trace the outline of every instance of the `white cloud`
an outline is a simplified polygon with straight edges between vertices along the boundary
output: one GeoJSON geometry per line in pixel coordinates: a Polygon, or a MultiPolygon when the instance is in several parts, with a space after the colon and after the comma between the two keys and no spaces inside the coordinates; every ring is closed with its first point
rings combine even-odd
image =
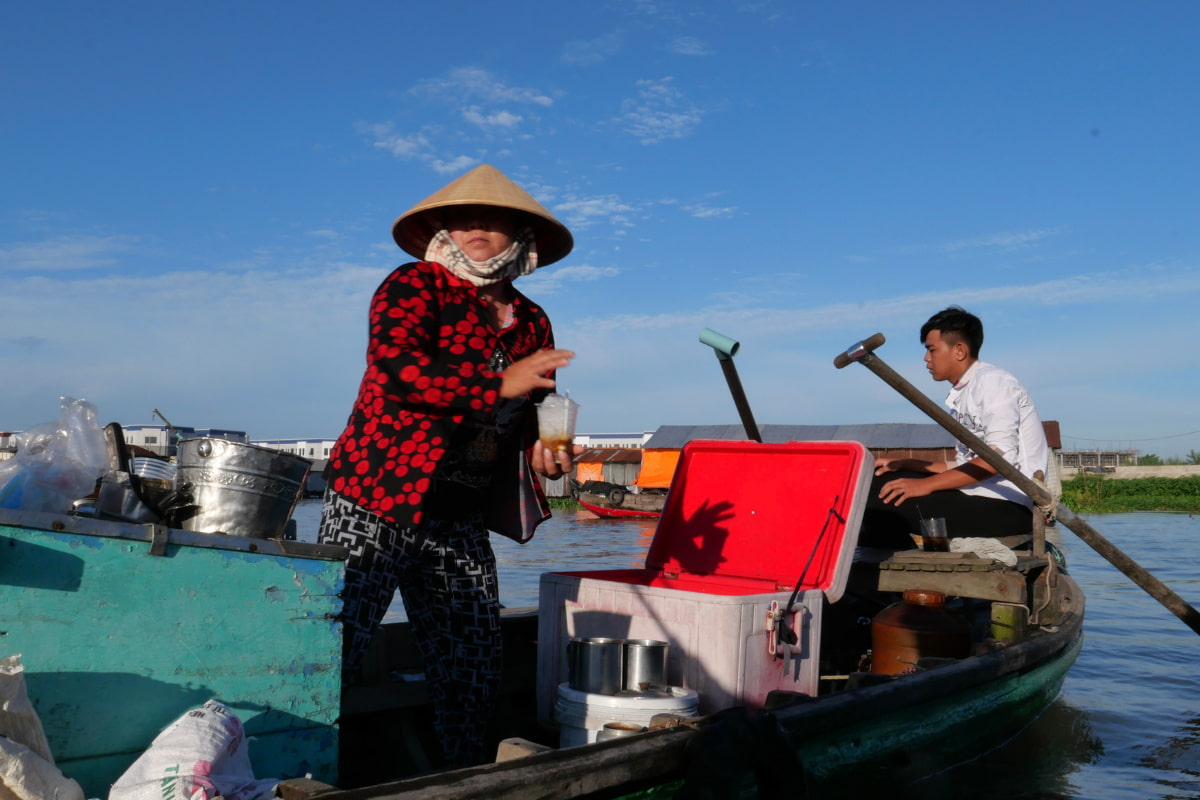
{"type": "Polygon", "coordinates": [[[703,204],[694,204],[684,206],[684,210],[693,217],[704,219],[711,218],[728,217],[734,215],[738,209],[732,206],[726,207],[714,207],[703,204]]]}
{"type": "Polygon", "coordinates": [[[1030,247],[1044,239],[1061,234],[1063,230],[1059,227],[1020,232],[1004,232],[951,242],[942,245],[941,249],[947,252],[956,252],[966,250],[988,249],[993,250],[1012,250],[1030,247]]]}
{"type": "Polygon", "coordinates": [[[62,237],[42,242],[16,244],[0,249],[0,270],[15,270],[37,272],[50,272],[70,270],[84,270],[110,266],[119,262],[120,257],[136,250],[138,238],[126,236],[93,236],[79,235],[62,237]]]}
{"type": "Polygon", "coordinates": [[[988,358],[1014,371],[1031,390],[1046,418],[1064,420],[1064,436],[1072,430],[1119,431],[1146,423],[1135,403],[1168,394],[1172,402],[1160,405],[1177,407],[1185,390],[1159,381],[1150,386],[1146,377],[1173,371],[1188,375],[1200,367],[1197,356],[1186,349],[1163,347],[1178,321],[1146,314],[1167,298],[1185,301],[1200,294],[1200,272],[1151,266],[1119,272],[1000,287],[944,287],[934,291],[859,301],[805,304],[802,299],[758,293],[759,302],[735,307],[723,302],[657,314],[609,314],[599,307],[574,316],[555,315],[557,342],[579,353],[567,376],[573,393],[596,414],[593,430],[650,428],[667,421],[677,424],[734,422],[737,418],[716,364],[697,341],[698,332],[707,326],[743,343],[736,362],[750,402],[759,423],[924,422],[928,420],[865,369],[834,370],[832,358],[858,340],[882,330],[890,339],[880,356],[928,396],[939,397],[944,390],[930,382],[921,362],[918,327],[934,311],[956,302],[980,314],[989,327],[988,358]],[[1096,324],[1096,307],[1120,309],[1137,314],[1137,326],[1096,324]],[[1129,403],[1104,400],[1103,387],[1139,387],[1129,403]],[[1105,351],[1105,359],[1057,358],[1055,354],[1105,351]],[[630,411],[633,393],[637,396],[636,413],[630,411]]]}
{"type": "Polygon", "coordinates": [[[448,160],[436,159],[430,159],[429,163],[432,168],[440,174],[449,174],[463,171],[479,163],[479,159],[463,155],[448,160]]]}
{"type": "Polygon", "coordinates": [[[620,121],[626,132],[635,137],[644,144],[655,144],[668,139],[682,138],[690,135],[703,118],[703,112],[672,85],[673,78],[668,77],[658,80],[642,80],[637,83],[638,91],[637,96],[623,102],[620,121]]]}
{"type": "Polygon", "coordinates": [[[589,40],[578,40],[570,42],[564,45],[561,58],[563,62],[580,66],[589,66],[603,62],[620,51],[623,44],[624,35],[620,30],[589,40]]]}
{"type": "Polygon", "coordinates": [[[674,39],[667,43],[666,48],[669,52],[679,55],[696,56],[706,56],[714,54],[714,50],[705,42],[695,37],[687,36],[682,36],[674,39]]]}
{"type": "Polygon", "coordinates": [[[553,105],[553,98],[538,89],[509,86],[487,70],[471,67],[462,67],[450,71],[446,76],[422,81],[413,88],[412,92],[427,98],[446,101],[457,100],[474,100],[497,104],[509,102],[547,107],[553,105]]]}
{"type": "Polygon", "coordinates": [[[554,209],[564,220],[568,227],[576,227],[583,228],[598,222],[606,222],[612,225],[629,225],[629,214],[635,210],[634,206],[623,201],[616,195],[611,194],[602,196],[588,197],[572,196],[554,205],[554,209]]]}
{"type": "Polygon", "coordinates": [[[430,142],[423,133],[414,133],[406,136],[395,132],[393,122],[371,124],[362,124],[358,126],[360,131],[371,141],[372,146],[385,150],[397,157],[407,159],[416,158],[426,154],[431,148],[430,142]]]}
{"type": "Polygon", "coordinates": [[[388,270],[338,261],[307,268],[263,269],[255,272],[177,271],[142,276],[30,277],[6,282],[6,326],[13,331],[36,331],[38,336],[10,340],[11,347],[0,348],[0,373],[11,376],[1,427],[18,430],[56,416],[54,401],[63,394],[92,400],[105,421],[144,422],[155,405],[180,424],[245,429],[255,436],[286,436],[279,418],[307,406],[316,429],[298,435],[337,435],[361,373],[368,299],[388,270]],[[338,388],[333,391],[313,391],[314,364],[322,382],[338,388]],[[189,381],[188,376],[216,376],[214,380],[189,381]]]}
{"type": "MultiPolygon", "coordinates": [[[[456,109],[457,117],[482,131],[485,135],[498,134],[523,138],[518,129],[531,118],[504,107],[508,105],[521,105],[536,109],[550,107],[554,102],[550,95],[538,89],[510,86],[486,70],[472,67],[453,69],[442,77],[421,81],[410,90],[410,95],[434,105],[456,109]]],[[[417,161],[442,174],[457,172],[480,162],[479,157],[445,152],[451,147],[460,148],[464,142],[471,143],[472,132],[454,121],[443,118],[440,123],[427,124],[417,131],[406,133],[398,131],[394,122],[364,123],[357,127],[374,147],[385,150],[400,159],[417,161]],[[455,136],[455,143],[447,146],[435,142],[436,137],[455,136]]],[[[427,110],[435,119],[439,119],[434,111],[427,110]]]]}
{"type": "Polygon", "coordinates": [[[620,269],[613,267],[599,267],[584,265],[573,265],[571,266],[557,266],[541,269],[526,277],[521,279],[519,289],[533,296],[552,295],[578,284],[585,284],[620,276],[620,269]]]}
{"type": "Polygon", "coordinates": [[[514,128],[522,122],[522,117],[505,110],[489,113],[482,112],[478,106],[473,106],[463,110],[462,115],[465,120],[484,129],[496,128],[509,129],[514,128]]]}

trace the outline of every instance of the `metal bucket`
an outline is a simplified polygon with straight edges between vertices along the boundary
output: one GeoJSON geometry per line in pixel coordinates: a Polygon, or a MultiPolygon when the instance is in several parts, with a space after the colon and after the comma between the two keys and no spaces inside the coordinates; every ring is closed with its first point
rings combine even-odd
{"type": "Polygon", "coordinates": [[[663,691],[667,686],[667,669],[668,643],[664,641],[644,639],[632,639],[624,641],[624,667],[623,690],[636,692],[663,691]]]}
{"type": "Polygon", "coordinates": [[[567,645],[569,687],[574,690],[587,693],[614,694],[621,690],[622,672],[622,650],[623,640],[612,638],[572,638],[567,645]]]}
{"type": "Polygon", "coordinates": [[[281,538],[300,496],[312,462],[308,459],[261,447],[211,438],[197,438],[180,442],[177,456],[176,491],[186,501],[174,513],[174,522],[185,530],[222,533],[257,538],[281,538]]]}

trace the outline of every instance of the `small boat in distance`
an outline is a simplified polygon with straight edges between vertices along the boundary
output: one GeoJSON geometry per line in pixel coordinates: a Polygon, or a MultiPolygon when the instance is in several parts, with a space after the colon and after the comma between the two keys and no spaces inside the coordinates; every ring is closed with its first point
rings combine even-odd
{"type": "Polygon", "coordinates": [[[582,482],[570,480],[570,495],[586,510],[603,518],[622,518],[629,517],[652,518],[660,517],[666,502],[666,490],[655,490],[636,492],[631,492],[628,487],[601,481],[590,480],[582,482]]]}
{"type": "Polygon", "coordinates": [[[595,504],[586,500],[581,496],[577,501],[584,509],[601,518],[657,518],[661,517],[662,510],[660,501],[658,510],[644,510],[635,508],[617,507],[595,504]]]}

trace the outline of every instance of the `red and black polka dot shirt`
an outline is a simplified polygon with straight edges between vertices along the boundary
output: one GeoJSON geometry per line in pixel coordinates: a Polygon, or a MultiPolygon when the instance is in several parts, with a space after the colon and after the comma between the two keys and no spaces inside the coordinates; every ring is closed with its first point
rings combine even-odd
{"type": "MultiPolygon", "coordinates": [[[[501,375],[488,369],[488,361],[501,344],[512,362],[554,345],[550,321],[540,307],[518,292],[512,306],[513,322],[499,335],[488,321],[488,309],[473,285],[450,274],[439,263],[419,262],[400,266],[383,281],[371,299],[366,369],[347,426],[333,449],[325,474],[332,490],[372,512],[404,526],[421,523],[423,503],[433,484],[435,473],[453,434],[466,414],[491,412],[500,401],[501,375]]],[[[537,437],[534,415],[530,414],[531,430],[523,438],[527,447],[537,437]]]]}

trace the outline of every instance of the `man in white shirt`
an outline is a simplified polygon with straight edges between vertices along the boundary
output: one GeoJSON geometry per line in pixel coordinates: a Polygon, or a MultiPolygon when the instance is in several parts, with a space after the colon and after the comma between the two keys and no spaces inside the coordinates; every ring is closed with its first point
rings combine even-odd
{"type": "MultiPolygon", "coordinates": [[[[1004,537],[1026,534],[1031,530],[1033,504],[1026,495],[960,442],[954,462],[932,462],[913,458],[878,459],[860,538],[861,544],[901,548],[913,546],[908,534],[918,532],[921,519],[944,517],[950,537],[1004,537]]],[[[926,365],[934,380],[951,382],[946,403],[954,417],[1028,477],[1048,469],[1048,447],[1039,415],[1025,388],[1008,372],[978,359],[984,329],[979,318],[958,307],[950,307],[932,316],[921,328],[926,365]]]]}

